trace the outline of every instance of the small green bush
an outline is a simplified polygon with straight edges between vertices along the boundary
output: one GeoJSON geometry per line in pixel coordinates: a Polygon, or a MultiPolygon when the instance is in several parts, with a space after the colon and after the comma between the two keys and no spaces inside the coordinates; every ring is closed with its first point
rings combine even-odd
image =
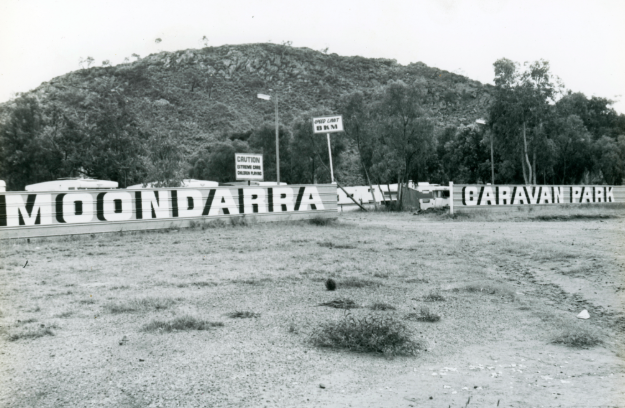
{"type": "Polygon", "coordinates": [[[371,315],[358,318],[348,313],[339,321],[322,324],[311,336],[312,343],[317,346],[350,350],[356,352],[378,352],[387,355],[413,355],[424,348],[423,343],[411,340],[411,333],[404,323],[389,315],[371,315]]]}

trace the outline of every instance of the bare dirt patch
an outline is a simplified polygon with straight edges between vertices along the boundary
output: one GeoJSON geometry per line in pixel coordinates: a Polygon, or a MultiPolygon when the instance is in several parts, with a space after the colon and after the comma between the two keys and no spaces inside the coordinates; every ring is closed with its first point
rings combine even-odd
{"type": "Polygon", "coordinates": [[[337,407],[460,407],[467,406],[534,407],[582,407],[621,406],[625,400],[625,318],[624,311],[625,223],[622,216],[552,220],[519,219],[509,223],[501,216],[451,219],[438,214],[348,213],[332,223],[302,223],[199,226],[174,233],[125,233],[66,239],[0,241],[2,258],[0,304],[0,405],[9,407],[98,406],[123,407],[153,406],[274,407],[311,406],[337,407]],[[350,321],[342,308],[326,307],[350,300],[350,321]],[[239,311],[253,313],[253,318],[228,318],[239,311]],[[585,308],[592,318],[583,321],[574,317],[585,308]],[[336,282],[335,292],[325,289],[328,276],[336,282]],[[328,335],[320,342],[310,341],[322,332],[328,335]],[[367,284],[340,285],[348,281],[367,284]],[[415,348],[401,350],[401,343],[415,348]]]}

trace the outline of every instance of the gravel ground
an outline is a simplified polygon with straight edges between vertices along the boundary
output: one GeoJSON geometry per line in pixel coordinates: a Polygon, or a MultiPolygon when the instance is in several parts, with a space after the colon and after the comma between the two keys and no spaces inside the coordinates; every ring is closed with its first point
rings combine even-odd
{"type": "Polygon", "coordinates": [[[8,407],[96,406],[117,407],[237,407],[290,407],[294,406],[355,407],[437,407],[468,406],[569,407],[625,406],[624,298],[625,220],[549,222],[472,222],[398,214],[346,213],[336,224],[322,227],[298,223],[158,233],[129,234],[26,242],[2,242],[2,289],[0,301],[0,405],[8,407]],[[425,306],[442,318],[437,324],[405,320],[415,339],[424,341],[427,349],[415,356],[393,357],[314,347],[309,338],[324,322],[343,319],[344,311],[317,305],[340,297],[352,298],[361,307],[352,311],[353,315],[389,314],[401,319],[425,306]],[[145,323],[187,315],[225,324],[202,331],[144,332],[145,323]],[[562,327],[585,328],[598,334],[604,342],[597,347],[573,348],[550,343],[562,327]],[[160,299],[164,307],[113,313],[110,305],[127,303],[137,298],[160,299]],[[11,340],[12,335],[51,328],[53,335],[11,340]],[[394,305],[398,310],[373,312],[367,308],[377,301],[394,305]],[[259,318],[229,318],[233,311],[259,312],[259,318]],[[370,283],[360,288],[340,287],[354,277],[370,283]],[[439,291],[446,300],[434,303],[423,300],[431,291],[439,291]],[[324,280],[331,276],[339,283],[336,292],[325,291],[324,280]],[[465,290],[470,286],[496,288],[495,293],[465,290]],[[574,318],[584,308],[592,317],[586,322],[574,318]]]}

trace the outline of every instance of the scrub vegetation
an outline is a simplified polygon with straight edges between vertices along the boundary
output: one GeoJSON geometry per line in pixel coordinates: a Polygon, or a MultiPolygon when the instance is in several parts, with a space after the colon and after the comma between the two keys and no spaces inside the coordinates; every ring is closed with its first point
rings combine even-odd
{"type": "Polygon", "coordinates": [[[311,340],[317,346],[344,349],[356,352],[369,352],[382,353],[389,356],[400,355],[414,355],[424,348],[424,344],[412,339],[412,334],[406,325],[394,317],[374,314],[362,317],[357,317],[351,314],[346,314],[341,320],[322,324],[312,333],[311,340]]]}
{"type": "Polygon", "coordinates": [[[181,316],[168,320],[153,320],[142,327],[142,330],[148,332],[167,332],[178,331],[201,330],[209,330],[215,327],[222,327],[225,325],[221,322],[212,322],[196,318],[197,317],[185,315],[186,316],[181,316]]]}

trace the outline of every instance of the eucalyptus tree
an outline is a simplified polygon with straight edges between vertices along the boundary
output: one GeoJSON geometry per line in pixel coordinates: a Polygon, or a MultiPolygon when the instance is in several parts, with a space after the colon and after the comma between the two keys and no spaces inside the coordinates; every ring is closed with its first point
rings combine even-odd
{"type": "Polygon", "coordinates": [[[370,103],[366,99],[366,97],[362,91],[356,91],[352,93],[342,95],[339,101],[339,110],[343,117],[343,122],[345,134],[353,143],[357,150],[359,162],[374,199],[374,204],[377,209],[377,202],[374,195],[374,190],[370,175],[373,165],[373,157],[377,142],[375,137],[375,133],[372,129],[372,123],[370,103]]]}
{"type": "Polygon", "coordinates": [[[561,86],[558,78],[551,73],[548,61],[540,60],[530,64],[526,63],[521,67],[518,63],[504,58],[494,62],[496,97],[489,107],[489,124],[494,134],[505,148],[508,155],[519,155],[525,184],[536,184],[537,151],[546,144],[545,140],[548,136],[545,128],[545,124],[548,118],[553,112],[552,106],[558,96],[561,86]]]}
{"type": "MultiPolygon", "coordinates": [[[[426,90],[420,89],[416,84],[408,85],[401,81],[391,81],[381,90],[380,101],[374,105],[372,113],[373,127],[378,135],[375,153],[378,157],[378,169],[382,163],[395,169],[399,185],[405,185],[408,180],[408,175],[420,165],[424,164],[434,145],[434,126],[423,104],[426,90]]],[[[401,189],[397,198],[401,199],[401,189]]]]}

